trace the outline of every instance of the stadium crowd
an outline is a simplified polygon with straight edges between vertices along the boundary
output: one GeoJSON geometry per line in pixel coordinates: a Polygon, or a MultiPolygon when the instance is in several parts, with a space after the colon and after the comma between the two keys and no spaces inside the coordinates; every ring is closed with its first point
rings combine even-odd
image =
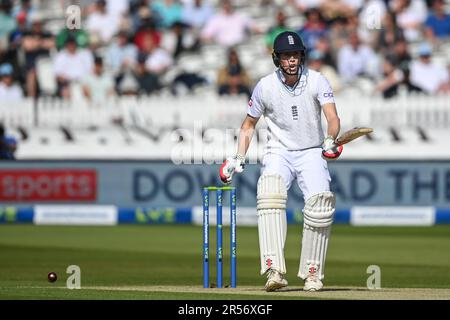
{"type": "Polygon", "coordinates": [[[226,61],[217,61],[217,77],[212,84],[219,95],[250,94],[257,79],[250,77],[251,64],[243,65],[237,49],[255,35],[264,35],[267,59],[270,59],[271,45],[277,34],[288,29],[297,31],[302,37],[308,49],[308,61],[310,68],[321,71],[330,81],[336,93],[363,79],[372,84],[374,93],[390,98],[396,96],[400,88],[430,94],[450,92],[449,70],[450,60],[450,22],[449,5],[443,0],[289,0],[279,1],[255,0],[266,15],[273,15],[273,25],[269,27],[260,26],[254,18],[238,9],[244,1],[227,0],[210,2],[206,0],[132,0],[60,1],[63,13],[69,5],[79,5],[81,9],[82,29],[69,29],[63,16],[64,27],[56,32],[49,31],[46,23],[48,19],[42,9],[47,1],[13,0],[0,0],[0,101],[14,102],[29,97],[38,97],[46,93],[42,88],[43,74],[54,76],[55,90],[49,94],[67,99],[71,99],[73,84],[79,85],[85,98],[95,102],[100,102],[111,96],[134,95],[149,95],[168,88],[173,94],[178,94],[180,85],[191,91],[198,86],[211,85],[211,81],[202,72],[201,65],[198,70],[181,71],[168,82],[164,76],[177,65],[183,55],[200,55],[206,45],[217,45],[226,53],[226,61]],[[291,16],[303,17],[301,26],[288,23],[291,16]],[[436,53],[447,58],[437,63],[433,58],[436,53]]]}

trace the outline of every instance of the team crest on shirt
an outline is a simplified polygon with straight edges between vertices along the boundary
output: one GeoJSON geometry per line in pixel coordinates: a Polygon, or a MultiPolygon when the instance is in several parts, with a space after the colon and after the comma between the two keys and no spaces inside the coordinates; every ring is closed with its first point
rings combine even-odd
{"type": "Polygon", "coordinates": [[[298,110],[297,106],[293,106],[291,108],[292,110],[292,114],[293,120],[298,120],[298,110]]]}
{"type": "Polygon", "coordinates": [[[248,103],[248,106],[251,107],[252,107],[253,102],[251,98],[248,103]]]}

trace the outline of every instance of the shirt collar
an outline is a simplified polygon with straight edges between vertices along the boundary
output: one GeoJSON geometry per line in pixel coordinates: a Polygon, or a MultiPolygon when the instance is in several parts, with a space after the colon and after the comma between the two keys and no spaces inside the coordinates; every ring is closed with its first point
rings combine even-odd
{"type": "Polygon", "coordinates": [[[293,87],[288,86],[285,82],[286,82],[286,79],[281,69],[279,68],[276,72],[278,77],[280,81],[286,89],[288,91],[292,94],[301,94],[303,91],[306,85],[308,76],[308,68],[306,67],[302,67],[304,68],[299,68],[299,73],[301,69],[302,71],[303,72],[299,75],[299,79],[293,87]]]}

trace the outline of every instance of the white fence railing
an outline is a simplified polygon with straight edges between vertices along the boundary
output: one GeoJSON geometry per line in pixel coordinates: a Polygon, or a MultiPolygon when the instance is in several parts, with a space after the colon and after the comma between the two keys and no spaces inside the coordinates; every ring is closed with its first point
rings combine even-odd
{"type": "MultiPolygon", "coordinates": [[[[25,100],[20,103],[7,103],[0,101],[0,121],[10,127],[24,126],[53,127],[66,126],[71,127],[108,126],[120,119],[124,125],[133,125],[146,128],[169,126],[176,126],[183,127],[198,124],[204,127],[235,128],[240,125],[246,113],[247,101],[246,97],[219,97],[213,94],[177,97],[169,96],[155,96],[144,98],[124,97],[106,102],[101,105],[90,105],[84,101],[70,102],[52,99],[42,99],[35,102],[31,100],[25,100]]],[[[337,96],[336,100],[339,114],[343,127],[361,126],[409,128],[419,126],[427,128],[450,128],[450,95],[434,96],[414,95],[387,100],[376,97],[361,97],[353,96],[337,96]]]]}
{"type": "Polygon", "coordinates": [[[34,123],[35,110],[34,107],[34,100],[28,99],[20,103],[13,103],[2,101],[0,99],[0,121],[6,126],[12,127],[17,126],[32,126],[34,123]]]}
{"type": "Polygon", "coordinates": [[[444,128],[450,128],[450,95],[435,96],[415,95],[409,95],[387,100],[377,97],[337,97],[336,100],[341,121],[349,126],[353,124],[356,125],[363,125],[382,128],[387,127],[410,128],[419,126],[423,127],[444,128]]]}

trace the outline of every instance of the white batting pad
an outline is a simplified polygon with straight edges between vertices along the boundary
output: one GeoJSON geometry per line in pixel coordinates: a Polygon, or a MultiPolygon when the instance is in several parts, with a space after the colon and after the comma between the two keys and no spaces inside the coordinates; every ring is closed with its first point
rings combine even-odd
{"type": "Polygon", "coordinates": [[[302,242],[302,247],[298,277],[306,279],[309,274],[315,274],[321,281],[324,277],[324,269],[328,244],[331,228],[333,222],[335,210],[335,197],[333,193],[327,191],[315,195],[308,199],[305,205],[304,212],[304,222],[302,242]]]}
{"type": "Polygon", "coordinates": [[[333,222],[334,215],[335,209],[335,195],[329,191],[325,191],[312,196],[306,201],[305,206],[303,211],[304,217],[304,222],[310,226],[317,227],[323,227],[330,226],[333,222]]]}
{"type": "Polygon", "coordinates": [[[287,229],[286,212],[287,191],[285,185],[285,183],[280,175],[272,174],[268,174],[260,177],[258,181],[257,192],[257,209],[258,223],[259,239],[261,263],[261,275],[265,273],[270,269],[276,270],[283,274],[286,273],[284,254],[284,247],[287,229]]]}

